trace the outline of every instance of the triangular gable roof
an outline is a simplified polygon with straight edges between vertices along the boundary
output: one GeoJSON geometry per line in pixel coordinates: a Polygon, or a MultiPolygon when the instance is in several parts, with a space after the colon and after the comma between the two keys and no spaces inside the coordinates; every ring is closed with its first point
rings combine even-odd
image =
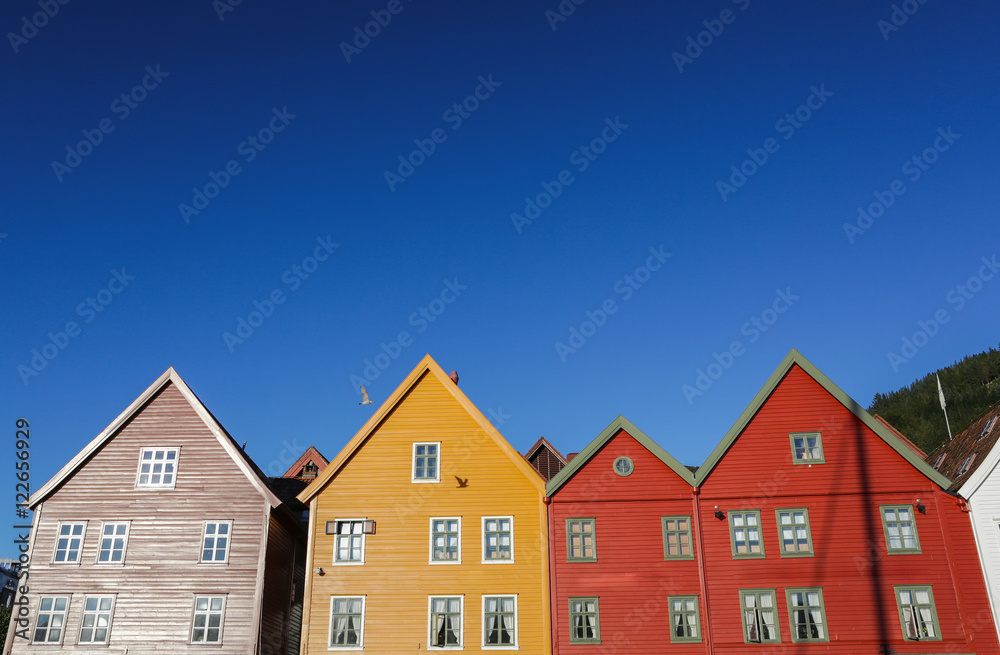
{"type": "Polygon", "coordinates": [[[285,478],[298,476],[298,471],[304,467],[310,460],[317,464],[318,469],[317,473],[321,473],[329,462],[314,446],[310,445],[306,450],[289,468],[281,477],[285,478]]]}
{"type": "Polygon", "coordinates": [[[546,439],[544,437],[540,437],[536,443],[525,453],[524,458],[530,461],[535,454],[544,447],[556,456],[565,466],[569,463],[564,456],[546,439]]]}
{"type": "Polygon", "coordinates": [[[695,485],[695,478],[691,471],[667,452],[627,419],[620,415],[596,437],[554,477],[549,481],[546,487],[546,495],[552,496],[609,441],[622,429],[631,436],[682,478],[688,484],[695,485]]]}
{"type": "Polygon", "coordinates": [[[919,457],[925,460],[927,459],[927,454],[893,426],[885,419],[876,413],[873,417],[882,424],[905,445],[919,457]]]}
{"type": "Polygon", "coordinates": [[[925,458],[931,463],[941,454],[948,454],[946,460],[942,462],[941,469],[956,472],[951,489],[966,498],[970,498],[978,489],[997,466],[1000,452],[996,445],[1000,438],[1000,402],[975,419],[951,440],[945,442],[925,458]],[[967,472],[961,476],[957,475],[960,466],[968,456],[975,456],[967,472]],[[990,432],[979,438],[984,429],[993,420],[990,432]]]}
{"type": "Polygon", "coordinates": [[[78,469],[82,466],[109,441],[163,389],[169,384],[173,384],[187,401],[238,467],[273,508],[280,506],[282,502],[267,485],[266,476],[246,454],[191,390],[171,366],[99,434],[44,485],[32,495],[29,505],[32,509],[53,493],[78,469]]]}
{"type": "Polygon", "coordinates": [[[388,398],[328,465],[325,469],[298,497],[301,502],[308,504],[313,497],[320,493],[353,455],[377,429],[418,382],[427,375],[435,377],[486,434],[493,441],[530,483],[536,487],[540,493],[544,493],[544,481],[540,475],[500,434],[495,428],[434,360],[427,354],[388,398]]]}
{"type": "Polygon", "coordinates": [[[886,426],[876,420],[862,407],[821,372],[793,347],[751,402],[696,473],[697,485],[702,484],[732,444],[738,438],[793,366],[797,365],[870,429],[920,472],[945,490],[951,485],[950,481],[935,470],[895,436],[886,426]]]}

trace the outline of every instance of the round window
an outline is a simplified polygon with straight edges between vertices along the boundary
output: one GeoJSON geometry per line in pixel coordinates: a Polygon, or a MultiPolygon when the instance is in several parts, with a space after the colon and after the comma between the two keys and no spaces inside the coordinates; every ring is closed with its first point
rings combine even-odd
{"type": "Polygon", "coordinates": [[[616,473],[622,476],[628,476],[634,471],[634,465],[631,459],[625,456],[621,456],[615,460],[613,466],[616,473]]]}

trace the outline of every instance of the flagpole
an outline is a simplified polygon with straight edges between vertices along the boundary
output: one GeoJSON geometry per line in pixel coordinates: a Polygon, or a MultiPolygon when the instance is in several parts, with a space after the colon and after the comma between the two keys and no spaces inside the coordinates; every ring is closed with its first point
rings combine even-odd
{"type": "Polygon", "coordinates": [[[948,430],[949,436],[949,442],[953,438],[951,433],[949,420],[947,415],[945,398],[938,374],[936,374],[937,384],[938,384],[939,396],[940,404],[945,416],[946,424],[948,430]]]}

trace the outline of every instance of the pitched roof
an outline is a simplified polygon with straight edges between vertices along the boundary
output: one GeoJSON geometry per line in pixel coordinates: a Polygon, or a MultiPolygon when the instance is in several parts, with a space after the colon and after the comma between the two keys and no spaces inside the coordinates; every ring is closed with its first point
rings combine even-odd
{"type": "Polygon", "coordinates": [[[876,420],[862,407],[821,372],[799,352],[792,348],[751,402],[696,473],[697,484],[702,484],[730,447],[741,434],[778,386],[793,366],[798,366],[818,383],[839,402],[856,416],[860,421],[919,471],[941,487],[946,489],[952,484],[948,479],[935,470],[906,445],[882,423],[876,420]]]}
{"type": "Polygon", "coordinates": [[[985,467],[979,475],[976,474],[986,462],[997,459],[991,451],[1000,438],[1000,403],[997,403],[967,426],[964,430],[926,456],[926,461],[932,464],[942,455],[946,455],[937,470],[954,480],[949,490],[956,491],[961,489],[962,495],[967,498],[985,479],[985,475],[995,466],[995,462],[985,467]],[[958,472],[970,457],[972,458],[968,465],[968,470],[959,476],[958,472]]]}
{"type": "Polygon", "coordinates": [[[915,444],[906,437],[880,415],[876,414],[872,416],[882,424],[919,457],[926,460],[927,454],[915,444]]]}
{"type": "Polygon", "coordinates": [[[314,446],[310,445],[306,450],[289,468],[281,477],[288,478],[298,478],[304,466],[311,461],[317,466],[317,474],[323,471],[329,462],[314,446]]]}
{"type": "Polygon", "coordinates": [[[533,446],[531,446],[525,454],[524,457],[529,460],[540,450],[544,447],[560,459],[564,465],[568,463],[566,459],[548,440],[543,437],[540,437],[533,446]]]}
{"type": "Polygon", "coordinates": [[[325,469],[297,498],[302,502],[308,504],[312,498],[321,492],[353,455],[380,426],[407,395],[425,376],[434,376],[448,392],[526,478],[540,493],[544,493],[544,481],[536,470],[506,441],[489,421],[458,387],[458,386],[428,354],[424,356],[418,364],[395,390],[345,446],[330,462],[325,469]]]}
{"type": "Polygon", "coordinates": [[[682,478],[686,482],[691,485],[695,484],[694,476],[688,467],[684,466],[627,419],[620,415],[596,437],[554,477],[546,484],[546,495],[551,496],[555,493],[607,443],[619,432],[623,430],[631,436],[682,478]]]}
{"type": "Polygon", "coordinates": [[[175,386],[237,466],[273,508],[281,506],[281,500],[269,488],[264,474],[191,390],[171,366],[99,434],[31,497],[29,505],[32,509],[53,493],[78,469],[84,465],[108,442],[137,415],[164,389],[171,384],[175,386]]]}

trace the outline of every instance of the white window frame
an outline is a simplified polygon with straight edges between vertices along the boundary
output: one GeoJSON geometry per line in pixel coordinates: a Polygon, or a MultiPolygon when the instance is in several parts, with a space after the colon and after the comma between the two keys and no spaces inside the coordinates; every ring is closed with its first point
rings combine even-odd
{"type": "Polygon", "coordinates": [[[189,631],[189,643],[195,645],[222,645],[224,632],[227,601],[227,597],[224,595],[196,595],[194,599],[191,627],[189,631]],[[198,641],[194,641],[194,633],[197,628],[195,624],[196,619],[199,613],[203,614],[209,617],[213,614],[220,613],[219,636],[218,641],[208,641],[207,638],[210,627],[206,618],[206,625],[202,628],[205,632],[206,640],[198,641]],[[209,600],[209,609],[201,613],[197,608],[198,600],[204,598],[209,600]],[[212,611],[211,606],[212,599],[222,599],[222,609],[218,612],[212,611]]]}
{"type": "MultiPolygon", "coordinates": [[[[140,449],[139,458],[135,480],[134,488],[137,490],[169,490],[175,488],[179,468],[180,448],[178,445],[173,447],[144,447],[140,449]],[[170,484],[166,484],[140,483],[145,452],[154,452],[154,459],[150,461],[155,462],[155,452],[162,451],[166,453],[174,450],[175,456],[173,460],[174,468],[170,484]]],[[[147,475],[153,475],[152,471],[147,475]]],[[[164,462],[167,461],[165,454],[164,462]]]]}
{"type": "Polygon", "coordinates": [[[359,596],[330,596],[330,613],[328,625],[329,627],[327,642],[328,646],[327,650],[348,651],[363,650],[364,646],[365,615],[366,613],[366,596],[363,595],[359,596]],[[359,643],[356,645],[335,645],[332,643],[333,637],[333,625],[335,600],[361,600],[361,615],[359,633],[359,643]]]}
{"type": "Polygon", "coordinates": [[[441,651],[442,650],[464,650],[464,639],[466,631],[465,626],[465,618],[464,595],[430,595],[428,599],[427,632],[427,650],[441,651]],[[445,599],[450,600],[457,599],[460,601],[459,642],[458,646],[432,646],[434,628],[432,627],[433,609],[433,600],[445,599]]]}
{"type": "Polygon", "coordinates": [[[85,596],[80,623],[80,630],[77,643],[81,645],[105,645],[109,643],[110,633],[112,628],[115,605],[115,595],[88,595],[85,596]],[[107,620],[105,639],[99,641],[93,638],[93,636],[99,628],[98,622],[99,618],[103,614],[107,614],[107,620]],[[105,612],[100,609],[100,600],[111,600],[111,607],[105,612]],[[91,611],[87,611],[87,603],[92,600],[98,600],[98,609],[91,611]],[[92,630],[91,640],[85,641],[82,638],[84,629],[92,630]],[[94,615],[94,623],[90,626],[84,626],[85,622],[88,615],[94,615]]]}
{"type": "Polygon", "coordinates": [[[123,566],[127,552],[127,548],[130,531],[130,521],[108,521],[102,523],[99,536],[96,559],[95,564],[102,566],[123,566]],[[123,537],[122,552],[122,556],[120,561],[114,561],[110,559],[107,561],[101,561],[101,555],[104,550],[103,546],[105,539],[111,539],[111,547],[109,550],[109,558],[117,550],[114,546],[114,539],[118,538],[117,534],[105,535],[105,529],[110,526],[125,526],[125,532],[123,537]]]}
{"type": "Polygon", "coordinates": [[[481,617],[482,637],[481,642],[483,650],[519,650],[519,627],[518,594],[483,594],[481,600],[481,607],[482,613],[481,617]],[[514,644],[500,645],[487,644],[487,633],[486,618],[487,600],[488,598],[504,599],[513,598],[514,604],[514,644]]]}
{"type": "Polygon", "coordinates": [[[65,595],[44,595],[39,598],[39,602],[36,612],[36,618],[31,635],[31,644],[53,644],[60,645],[64,642],[67,629],[67,618],[70,607],[70,597],[65,595]],[[51,621],[52,616],[62,616],[61,624],[58,628],[60,632],[58,641],[49,641],[48,639],[41,641],[36,640],[36,635],[39,628],[38,624],[43,614],[41,606],[45,599],[51,599],[54,605],[56,600],[65,600],[65,609],[61,612],[56,612],[51,610],[43,613],[49,617],[49,625],[45,627],[47,639],[52,628],[51,621]]]}
{"type": "Polygon", "coordinates": [[[482,544],[481,553],[481,563],[486,564],[513,564],[515,561],[515,553],[514,520],[512,515],[498,515],[496,516],[483,516],[481,522],[481,540],[482,544]],[[487,559],[486,554],[487,543],[486,540],[486,522],[489,520],[508,520],[510,527],[510,557],[506,559],[487,559]]]}
{"type": "MultiPolygon", "coordinates": [[[[216,564],[223,565],[228,563],[231,550],[233,529],[233,520],[205,520],[203,524],[199,546],[199,563],[204,564],[216,564]],[[208,536],[207,529],[210,524],[216,526],[224,524],[228,526],[228,530],[226,538],[225,555],[224,560],[218,560],[214,559],[208,560],[204,559],[205,541],[208,536]]],[[[213,553],[213,558],[218,549],[215,544],[212,549],[213,553]]],[[[218,531],[213,537],[217,545],[218,538],[218,531]]]]}
{"type": "Polygon", "coordinates": [[[436,442],[413,442],[412,446],[411,461],[411,482],[416,483],[439,483],[441,475],[441,441],[436,442]],[[426,477],[422,478],[416,478],[416,450],[418,446],[426,446],[431,445],[436,446],[436,456],[437,464],[435,468],[437,477],[433,478],[426,477]]]}
{"type": "Polygon", "coordinates": [[[432,565],[450,565],[462,563],[462,518],[459,516],[451,517],[431,517],[429,521],[429,547],[428,562],[432,565]],[[434,527],[435,521],[457,521],[458,529],[457,559],[453,560],[443,559],[434,559],[434,553],[435,548],[434,539],[435,532],[434,527]]]}
{"type": "MultiPolygon", "coordinates": [[[[367,519],[363,518],[337,518],[333,520],[335,528],[332,558],[332,565],[343,566],[349,566],[364,565],[366,558],[366,536],[364,532],[364,524],[367,519]],[[348,522],[352,524],[358,522],[362,523],[361,542],[361,560],[338,560],[339,544],[340,534],[337,528],[341,522],[348,522]]],[[[354,536],[351,532],[349,536],[354,536]]]]}
{"type": "MultiPolygon", "coordinates": [[[[57,532],[52,557],[52,563],[56,565],[70,565],[79,566],[82,560],[87,530],[87,521],[82,522],[59,522],[57,526],[57,532]],[[79,537],[79,545],[75,551],[77,555],[76,559],[72,561],[67,559],[62,561],[57,560],[57,556],[60,550],[59,543],[62,538],[62,530],[64,526],[71,527],[78,526],[82,526],[82,531],[79,537]]],[[[70,540],[66,549],[67,555],[73,551],[69,546],[75,537],[72,533],[66,538],[70,540]]]]}

